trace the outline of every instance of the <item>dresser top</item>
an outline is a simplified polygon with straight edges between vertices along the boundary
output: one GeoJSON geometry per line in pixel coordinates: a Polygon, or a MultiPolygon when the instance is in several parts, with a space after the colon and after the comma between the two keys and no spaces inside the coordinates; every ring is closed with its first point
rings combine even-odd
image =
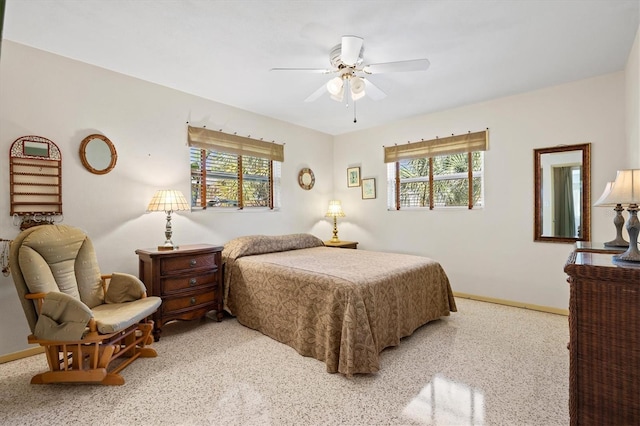
{"type": "Polygon", "coordinates": [[[144,254],[152,256],[156,256],[173,254],[174,255],[187,254],[197,252],[207,251],[214,252],[223,250],[223,246],[217,246],[209,244],[189,244],[187,245],[181,245],[172,250],[159,250],[155,248],[138,249],[134,252],[137,254],[144,254]]]}
{"type": "Polygon", "coordinates": [[[597,278],[606,281],[618,281],[620,280],[640,284],[640,263],[630,262],[620,262],[615,260],[613,254],[583,252],[574,251],[570,255],[565,265],[564,272],[571,276],[590,278],[597,278]]]}

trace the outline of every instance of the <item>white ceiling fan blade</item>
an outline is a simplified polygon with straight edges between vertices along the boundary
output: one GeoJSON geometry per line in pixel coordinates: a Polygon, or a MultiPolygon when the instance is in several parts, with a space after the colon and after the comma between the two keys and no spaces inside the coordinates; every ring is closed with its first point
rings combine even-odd
{"type": "Polygon", "coordinates": [[[417,59],[411,60],[393,62],[373,64],[367,65],[363,67],[363,72],[370,74],[375,74],[393,72],[423,71],[428,69],[430,64],[429,59],[417,59]]]}
{"type": "Polygon", "coordinates": [[[325,93],[327,92],[326,82],[318,89],[305,99],[304,102],[313,102],[325,93]]]}
{"type": "Polygon", "coordinates": [[[301,71],[314,73],[327,74],[335,72],[335,70],[328,69],[312,68],[271,68],[270,71],[301,71]]]}
{"type": "Polygon", "coordinates": [[[363,80],[365,84],[365,91],[366,95],[370,97],[371,99],[376,101],[382,99],[386,97],[386,95],[383,91],[373,84],[370,80],[363,78],[363,80]]]}
{"type": "Polygon", "coordinates": [[[363,39],[361,37],[353,36],[342,36],[341,55],[341,59],[343,63],[349,66],[354,66],[358,60],[363,43],[363,39]]]}

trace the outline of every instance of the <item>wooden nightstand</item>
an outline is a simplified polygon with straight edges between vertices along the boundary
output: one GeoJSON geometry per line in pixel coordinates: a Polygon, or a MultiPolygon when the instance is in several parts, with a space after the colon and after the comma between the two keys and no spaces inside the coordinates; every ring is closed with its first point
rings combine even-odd
{"type": "Polygon", "coordinates": [[[330,242],[332,241],[324,241],[325,246],[329,247],[342,248],[353,249],[357,249],[358,242],[348,241],[330,242]]]}
{"type": "Polygon", "coordinates": [[[159,340],[163,325],[170,321],[177,320],[190,320],[204,317],[210,310],[215,310],[217,321],[221,320],[223,316],[222,274],[221,255],[223,247],[204,244],[184,245],[175,250],[167,251],[159,251],[155,249],[139,249],[135,251],[139,258],[139,276],[147,288],[147,294],[162,297],[162,303],[159,309],[153,315],[155,341],[159,340]]]}

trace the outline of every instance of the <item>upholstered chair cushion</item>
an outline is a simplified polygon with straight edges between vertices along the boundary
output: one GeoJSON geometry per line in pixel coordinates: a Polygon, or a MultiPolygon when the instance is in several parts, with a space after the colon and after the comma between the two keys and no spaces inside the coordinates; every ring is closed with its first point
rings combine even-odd
{"type": "Polygon", "coordinates": [[[104,302],[99,268],[93,247],[90,241],[82,231],[76,228],[56,226],[43,226],[27,236],[22,243],[19,250],[19,261],[25,281],[30,293],[47,293],[53,291],[59,291],[82,301],[91,308],[104,302]]]}
{"type": "Polygon", "coordinates": [[[45,297],[41,309],[35,328],[34,334],[36,338],[46,340],[59,340],[70,341],[79,340],[82,338],[89,320],[93,317],[91,310],[83,303],[75,298],[64,293],[56,292],[49,292],[45,297]]]}
{"type": "Polygon", "coordinates": [[[141,299],[130,302],[122,303],[112,303],[100,305],[92,309],[98,332],[105,334],[121,330],[140,321],[154,313],[159,307],[162,300],[158,297],[146,297],[141,299]]]}
{"type": "Polygon", "coordinates": [[[112,273],[109,283],[105,299],[106,304],[115,303],[121,303],[128,302],[140,299],[146,292],[146,288],[143,282],[133,275],[124,273],[112,273]]]}

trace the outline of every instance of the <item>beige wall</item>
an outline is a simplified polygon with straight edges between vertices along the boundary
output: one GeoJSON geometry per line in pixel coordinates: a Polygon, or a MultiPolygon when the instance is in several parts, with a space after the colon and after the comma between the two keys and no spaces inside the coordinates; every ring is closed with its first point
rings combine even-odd
{"type": "Polygon", "coordinates": [[[639,28],[625,68],[625,93],[626,123],[627,139],[629,151],[629,161],[628,168],[640,168],[640,26],[639,28]]]}
{"type": "MultiPolygon", "coordinates": [[[[11,239],[20,231],[11,223],[8,190],[9,186],[8,155],[10,145],[21,135],[39,135],[55,141],[62,153],[62,177],[64,222],[85,229],[94,241],[103,273],[119,271],[137,274],[136,248],[151,247],[163,242],[166,216],[160,213],[145,214],[146,207],[156,189],[175,188],[188,195],[190,186],[188,149],[186,145],[186,123],[272,140],[285,144],[285,161],[282,167],[282,209],[277,212],[220,212],[206,211],[180,212],[172,215],[174,242],[180,244],[203,242],[221,244],[236,236],[256,233],[273,234],[292,232],[310,232],[330,237],[332,224],[323,216],[332,193],[332,136],[271,119],[4,40],[0,65],[0,176],[0,238],[11,239]],[[116,168],[107,175],[92,175],[84,169],[77,154],[82,139],[92,133],[100,133],[109,137],[117,149],[118,158],[116,168]],[[301,167],[309,167],[315,172],[316,184],[312,191],[302,190],[297,183],[297,174],[301,167]]],[[[0,276],[0,356],[26,347],[27,327],[11,279],[0,276]]]]}
{"type": "MultiPolygon", "coordinates": [[[[336,197],[342,200],[347,217],[343,220],[340,233],[342,238],[360,241],[362,248],[404,252],[428,256],[440,261],[449,275],[454,291],[487,297],[564,309],[568,307],[568,288],[563,267],[573,245],[533,242],[533,149],[538,148],[592,142],[592,198],[597,199],[605,185],[625,163],[624,98],[624,72],[613,74],[409,119],[386,126],[335,137],[334,176],[336,197]],[[383,145],[477,131],[489,128],[490,147],[485,156],[485,208],[476,210],[392,211],[386,210],[386,167],[383,161],[383,145]],[[358,189],[345,188],[345,168],[360,165],[362,176],[377,178],[378,199],[362,200],[358,189]]],[[[593,241],[605,241],[613,230],[611,210],[594,207],[592,233],[593,241]]]]}

